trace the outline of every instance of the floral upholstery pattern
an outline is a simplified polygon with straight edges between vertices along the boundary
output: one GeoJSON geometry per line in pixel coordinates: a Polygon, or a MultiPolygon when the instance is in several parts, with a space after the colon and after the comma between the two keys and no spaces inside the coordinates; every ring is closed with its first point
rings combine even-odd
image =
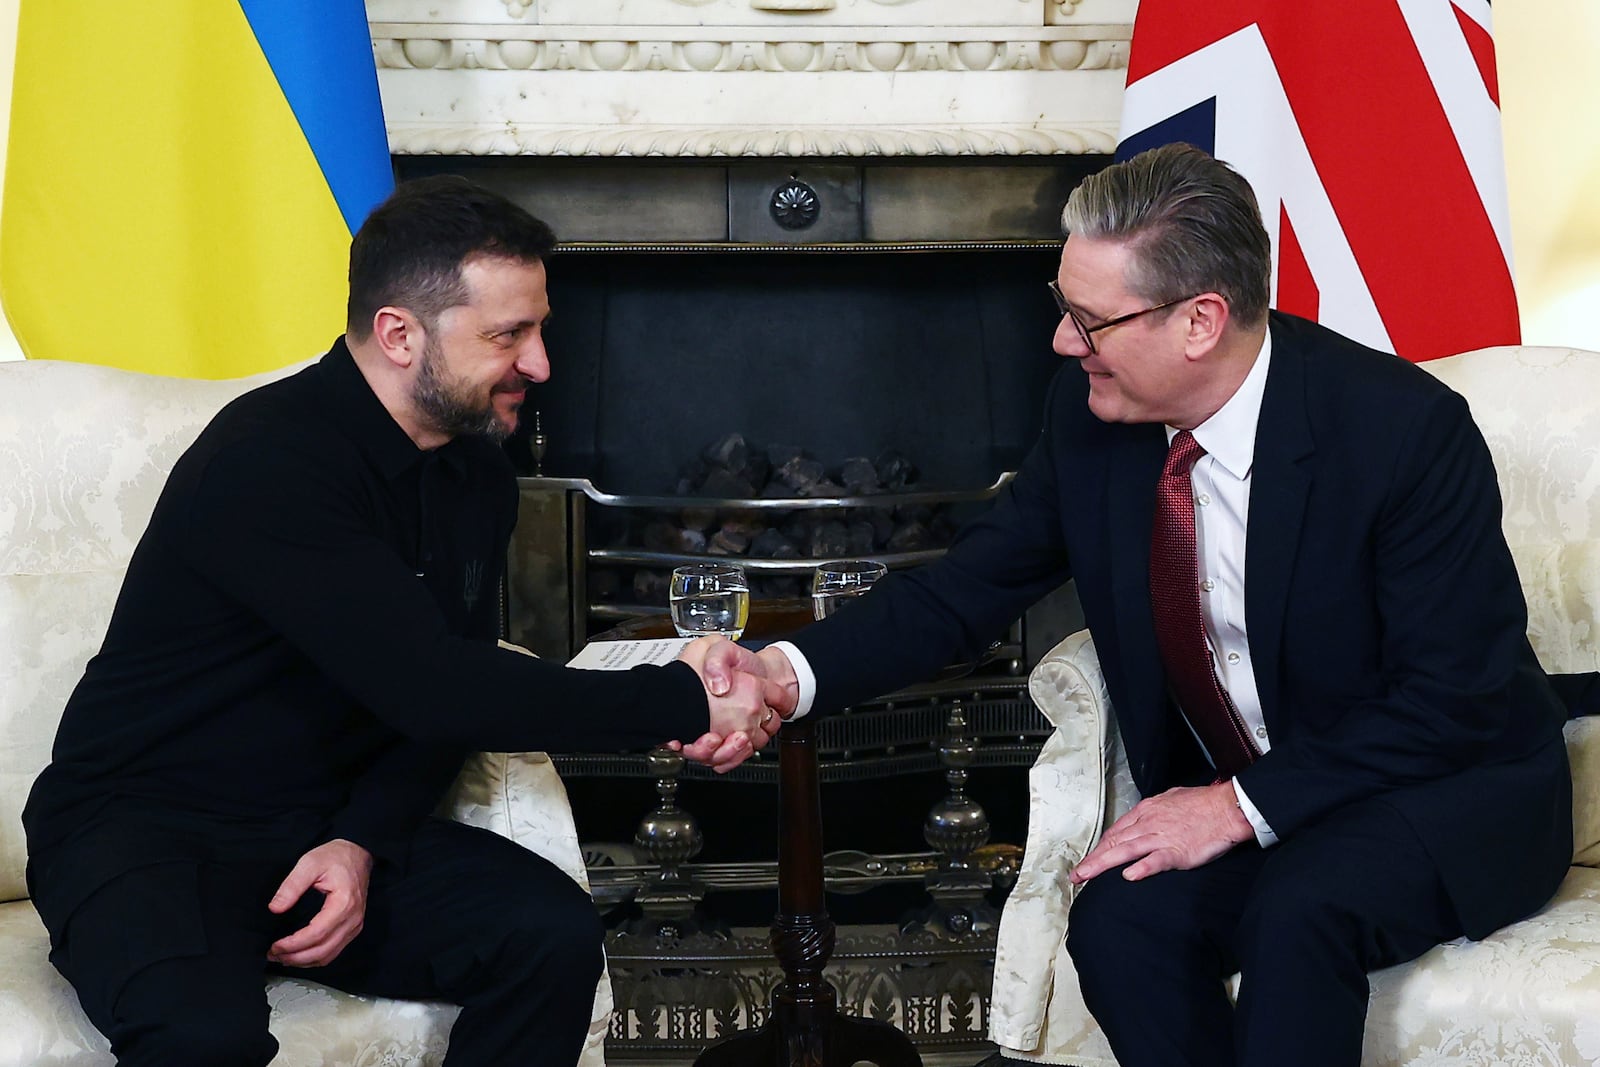
{"type": "Polygon", "coordinates": [[[1482,349],[1423,364],[1425,368],[1467,398],[1493,456],[1503,501],[1503,526],[1517,564],[1529,610],[1529,635],[1543,667],[1552,674],[1600,671],[1600,398],[1600,354],[1581,350],[1525,346],[1482,349]]]}
{"type": "MultiPolygon", "coordinates": [[[[1600,869],[1600,717],[1570,721],[1565,729],[1574,782],[1574,866],[1553,900],[1542,911],[1477,943],[1462,939],[1438,947],[1414,962],[1374,973],[1362,1067],[1484,1067],[1488,1065],[1600,1065],[1600,869]]],[[[1035,667],[1028,692],[1056,728],[1030,773],[1030,816],[1025,858],[1000,923],[989,1036],[1015,1058],[1044,1063],[1115,1067],[1115,1058],[1082,1001],[1064,941],[1073,889],[1065,876],[1111,822],[1137,802],[1092,641],[1086,631],[1068,637],[1035,667]]],[[[1600,671],[1600,354],[1573,350],[1507,347],[1468,353],[1423,365],[1467,398],[1493,454],[1505,504],[1505,528],[1529,605],[1529,635],[1542,664],[1553,673],[1600,671]]]]}
{"type": "MultiPolygon", "coordinates": [[[[91,655],[99,646],[129,558],[174,462],[218,409],[237,395],[298,368],[220,383],[164,378],[81,364],[31,361],[0,365],[0,903],[0,1067],[104,1067],[112,1062],[107,1043],[82,1014],[72,990],[47,961],[48,938],[26,896],[21,809],[33,780],[46,764],[61,710],[91,655]]],[[[276,1067],[436,1065],[442,1061],[456,1006],[358,997],[299,979],[269,979],[272,1031],[281,1044],[276,1067]]],[[[545,856],[587,887],[566,793],[548,758],[540,753],[494,753],[471,758],[442,809],[453,818],[494,830],[545,856]]],[[[603,1042],[611,1008],[610,980],[602,975],[581,1067],[604,1067],[603,1042]]]]}

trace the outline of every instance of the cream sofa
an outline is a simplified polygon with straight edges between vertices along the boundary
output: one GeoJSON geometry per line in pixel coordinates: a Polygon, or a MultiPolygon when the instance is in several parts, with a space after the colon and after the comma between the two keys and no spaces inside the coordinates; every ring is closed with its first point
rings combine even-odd
{"type": "MultiPolygon", "coordinates": [[[[98,1067],[112,1063],[107,1044],[82,1014],[73,991],[47,962],[47,936],[26,896],[24,835],[18,818],[29,788],[47,759],[62,709],[86,662],[100,644],[127,563],[173,463],[217,410],[235,396],[294,368],[252,378],[217,382],[165,379],[70,362],[0,363],[0,1067],[98,1067]]],[[[455,1007],[352,996],[308,982],[274,978],[268,982],[272,1030],[282,1045],[274,1065],[297,1067],[366,1064],[434,1065],[442,1060],[455,1007]]],[[[581,883],[587,884],[565,791],[546,756],[531,754],[474,756],[447,801],[448,813],[464,822],[488,827],[550,858],[581,883]]],[[[609,979],[601,976],[583,1066],[601,1065],[611,1003],[609,979]]]]}
{"type": "MultiPolygon", "coordinates": [[[[1553,900],[1541,912],[1479,942],[1457,941],[1374,975],[1362,1067],[1469,1067],[1600,1064],[1600,717],[1569,721],[1566,730],[1574,777],[1574,865],[1553,900]]],[[[1010,1056],[1042,1062],[1111,1067],[1116,1060],[1082,1003],[1073,967],[1063,947],[1072,889],[1065,876],[1111,822],[1137,802],[1092,641],[1086,631],[1068,637],[1039,664],[1030,677],[1030,694],[1056,727],[1030,774],[1030,818],[1024,865],[1000,922],[991,1013],[991,1036],[1010,1056]]],[[[1468,399],[1494,456],[1504,501],[1504,526],[1529,603],[1529,637],[1546,671],[1562,674],[1600,671],[1600,354],[1566,349],[1505,347],[1460,354],[1424,366],[1468,399]]]]}

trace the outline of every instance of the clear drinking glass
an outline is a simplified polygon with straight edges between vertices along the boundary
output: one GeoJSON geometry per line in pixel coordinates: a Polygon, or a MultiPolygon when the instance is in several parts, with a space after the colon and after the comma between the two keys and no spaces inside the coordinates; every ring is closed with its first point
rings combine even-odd
{"type": "Polygon", "coordinates": [[[672,573],[669,595],[669,606],[674,627],[680,636],[692,637],[719,634],[735,640],[741,636],[747,624],[749,609],[749,588],[744,570],[739,565],[728,563],[701,563],[676,567],[672,573]]]}
{"type": "Polygon", "coordinates": [[[887,569],[884,564],[869,560],[842,560],[822,563],[815,570],[812,583],[813,618],[820,620],[833,613],[850,600],[867,592],[871,585],[885,574],[887,569]]]}

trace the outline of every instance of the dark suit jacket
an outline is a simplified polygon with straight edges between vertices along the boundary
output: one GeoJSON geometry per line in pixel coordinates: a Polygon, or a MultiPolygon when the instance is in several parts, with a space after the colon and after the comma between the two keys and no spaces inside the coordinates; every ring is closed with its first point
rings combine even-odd
{"type": "MultiPolygon", "coordinates": [[[[1246,622],[1271,751],[1239,776],[1239,783],[1283,840],[1350,802],[1382,796],[1408,819],[1437,863],[1467,932],[1477,938],[1538,908],[1556,888],[1571,859],[1570,779],[1560,730],[1564,715],[1526,641],[1526,604],[1501,529],[1500,501],[1491,458],[1464,400],[1424,371],[1302,320],[1272,313],[1272,353],[1255,446],[1246,552],[1246,622]]],[[[1103,424],[1087,409],[1087,378],[1075,363],[1062,368],[1051,388],[1042,435],[1012,486],[936,565],[893,576],[848,610],[795,639],[818,676],[818,709],[829,710],[886,692],[977,652],[1035,599],[1073,576],[1100,657],[1136,784],[1147,797],[1180,783],[1178,746],[1190,744],[1170,705],[1155,639],[1147,573],[1155,487],[1167,448],[1162,426],[1103,424]]]]}

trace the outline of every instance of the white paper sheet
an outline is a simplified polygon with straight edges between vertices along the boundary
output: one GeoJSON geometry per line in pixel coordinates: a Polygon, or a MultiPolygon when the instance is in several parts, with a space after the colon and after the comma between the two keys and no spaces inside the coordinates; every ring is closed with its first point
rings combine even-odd
{"type": "Polygon", "coordinates": [[[683,637],[590,642],[568,662],[568,666],[582,669],[623,670],[642,664],[665,664],[676,659],[680,651],[694,639],[683,637]]]}

